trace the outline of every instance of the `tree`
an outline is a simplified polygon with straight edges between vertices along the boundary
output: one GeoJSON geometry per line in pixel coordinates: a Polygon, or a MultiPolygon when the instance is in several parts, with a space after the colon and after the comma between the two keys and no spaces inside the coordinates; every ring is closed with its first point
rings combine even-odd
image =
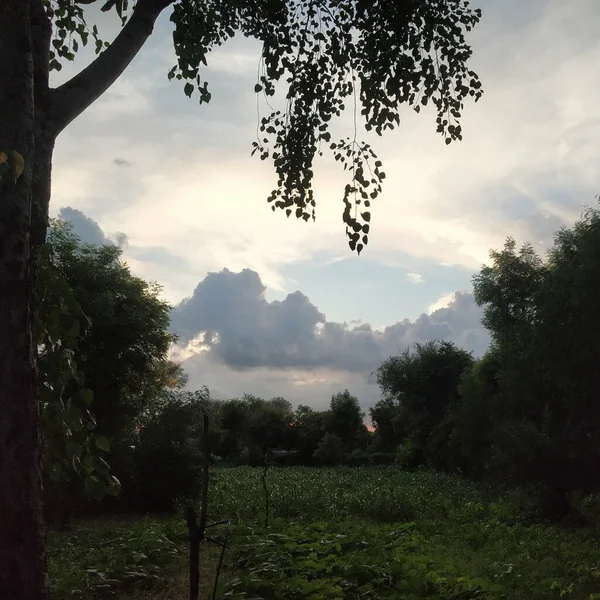
{"type": "Polygon", "coordinates": [[[133,467],[128,479],[124,481],[124,494],[136,510],[172,510],[177,501],[199,498],[201,487],[201,452],[200,437],[202,430],[203,418],[205,414],[214,415],[215,410],[209,396],[208,389],[204,388],[195,392],[177,392],[169,394],[168,401],[164,402],[160,409],[145,421],[136,438],[132,459],[133,467]]]}
{"type": "Polygon", "coordinates": [[[248,446],[259,450],[259,456],[253,457],[260,460],[269,449],[280,449],[285,443],[287,431],[293,418],[293,410],[290,402],[279,396],[268,401],[263,400],[260,404],[254,403],[249,412],[248,427],[248,446]]]}
{"type": "Polygon", "coordinates": [[[154,412],[162,404],[165,390],[182,386],[185,379],[180,367],[166,359],[166,352],[174,337],[166,331],[169,323],[169,306],[157,297],[158,288],[134,277],[120,260],[120,250],[113,246],[99,247],[82,244],[67,224],[53,220],[44,249],[37,286],[39,310],[37,322],[39,353],[39,393],[44,443],[44,499],[50,514],[62,525],[66,524],[73,505],[81,498],[82,481],[86,494],[98,498],[106,492],[117,493],[119,483],[111,474],[106,459],[118,473],[124,473],[134,431],[146,415],[154,412]],[[110,449],[110,457],[103,454],[110,449]]]}
{"type": "Polygon", "coordinates": [[[600,211],[590,208],[572,228],[559,231],[545,261],[526,243],[518,252],[514,240],[508,239],[502,252],[491,252],[492,264],[474,278],[476,300],[485,307],[484,322],[492,334],[495,355],[499,361],[497,397],[494,410],[490,465],[504,479],[518,483],[537,484],[543,498],[549,500],[547,508],[554,517],[563,516],[569,509],[568,495],[570,491],[596,492],[600,487],[598,475],[600,416],[597,400],[600,377],[597,366],[600,356],[600,320],[596,309],[598,298],[595,282],[600,275],[600,264],[597,259],[600,248],[600,211]]]}
{"type": "Polygon", "coordinates": [[[458,467],[463,474],[474,477],[481,477],[489,468],[492,449],[491,444],[494,421],[501,403],[499,379],[501,372],[501,363],[495,351],[491,350],[474,364],[472,369],[463,376],[458,389],[459,399],[450,410],[450,420],[452,428],[450,435],[449,452],[453,460],[452,467],[458,467]]]}
{"type": "Polygon", "coordinates": [[[332,141],[328,123],[357,97],[367,126],[379,134],[399,124],[399,105],[405,103],[417,109],[431,102],[436,108],[438,129],[448,143],[463,137],[459,121],[465,97],[481,97],[481,83],[466,64],[472,53],[464,37],[480,19],[480,12],[461,0],[442,2],[395,2],[364,0],[217,0],[200,3],[195,0],[139,0],[129,8],[126,0],[108,0],[102,10],[116,10],[125,25],[112,44],[104,45],[95,27],[87,27],[84,7],[95,0],[6,0],[0,4],[0,38],[4,47],[0,57],[0,150],[3,164],[0,197],[0,315],[7,315],[0,323],[0,509],[5,516],[0,527],[0,596],[30,600],[45,598],[44,553],[42,536],[39,419],[35,390],[36,364],[34,284],[39,251],[44,241],[48,219],[52,152],[57,136],[114,83],[152,33],[154,23],[163,10],[171,5],[177,66],[168,75],[185,82],[184,91],[189,96],[197,89],[201,103],[210,100],[210,92],[199,71],[211,49],[239,32],[262,41],[262,73],[255,92],[273,97],[276,83],[284,77],[287,87],[286,110],[261,118],[261,139],[253,144],[262,159],[273,159],[278,184],[269,199],[273,206],[306,220],[314,216],[315,200],[312,192],[313,160],[324,142],[343,165],[350,168],[351,180],[345,188],[343,217],[351,247],[359,252],[368,241],[371,215],[369,202],[378,196],[384,174],[369,145],[358,143],[354,134],[342,141],[332,141]],[[49,71],[74,58],[80,44],[86,44],[91,34],[99,56],[74,78],[55,89],[49,87],[49,71]]]}
{"type": "Polygon", "coordinates": [[[366,441],[366,427],[363,422],[364,414],[361,409],[357,398],[346,389],[342,392],[336,394],[332,396],[330,404],[330,410],[326,413],[324,423],[326,431],[338,437],[342,442],[348,453],[362,441],[366,441]]]}
{"type": "Polygon", "coordinates": [[[298,452],[302,464],[311,464],[313,460],[315,452],[324,434],[324,421],[326,413],[317,411],[306,405],[300,404],[296,409],[293,422],[293,431],[295,435],[295,446],[298,452]]]}
{"type": "Polygon", "coordinates": [[[180,386],[182,376],[180,368],[167,360],[167,353],[176,336],[168,333],[170,306],[159,297],[160,288],[132,275],[127,265],[120,260],[122,250],[114,245],[96,246],[81,243],[68,225],[57,222],[50,227],[47,244],[52,250],[53,267],[60,271],[82,311],[93,324],[73,347],[74,359],[83,375],[86,385],[94,392],[93,409],[99,433],[113,440],[126,440],[139,424],[142,412],[150,409],[150,403],[158,398],[163,389],[180,386]]]}
{"type": "Polygon", "coordinates": [[[398,425],[397,421],[398,415],[398,407],[393,398],[388,396],[380,399],[375,405],[369,409],[371,420],[375,429],[374,442],[373,440],[374,449],[385,452],[391,452],[395,450],[398,444],[398,425]]]}
{"type": "Polygon", "coordinates": [[[249,460],[253,463],[262,462],[265,452],[269,449],[281,448],[289,442],[288,430],[293,419],[293,412],[291,403],[282,397],[276,397],[267,401],[251,394],[244,394],[242,399],[232,399],[221,403],[220,418],[222,433],[219,452],[225,457],[239,459],[247,452],[249,460]]]}
{"type": "Polygon", "coordinates": [[[444,461],[449,432],[445,420],[458,397],[458,387],[463,375],[471,369],[473,362],[472,355],[449,342],[431,342],[415,345],[414,350],[408,349],[397,356],[388,358],[377,370],[377,381],[384,397],[371,412],[374,424],[379,427],[379,419],[391,419],[393,426],[385,425],[388,445],[393,432],[396,437],[396,445],[403,444],[411,451],[404,456],[408,467],[428,463],[438,466],[444,461]]]}
{"type": "MultiPolygon", "coordinates": [[[[37,338],[39,357],[39,403],[42,422],[44,456],[45,500],[54,499],[47,508],[55,515],[61,526],[65,526],[75,481],[83,480],[87,493],[97,498],[107,492],[118,493],[118,480],[109,474],[109,468],[103,454],[110,449],[109,441],[97,433],[95,416],[91,410],[94,396],[92,390],[85,386],[85,374],[79,367],[86,359],[77,349],[90,329],[90,323],[61,267],[59,245],[50,242],[44,248],[36,292],[39,309],[37,317],[37,338]]],[[[55,236],[59,235],[59,226],[55,224],[55,236]]]]}

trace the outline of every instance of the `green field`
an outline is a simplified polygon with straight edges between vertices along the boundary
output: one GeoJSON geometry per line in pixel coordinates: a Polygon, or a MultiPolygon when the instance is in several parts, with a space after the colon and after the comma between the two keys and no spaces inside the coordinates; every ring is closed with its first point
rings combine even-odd
{"type": "MultiPolygon", "coordinates": [[[[409,473],[392,468],[340,468],[334,469],[280,468],[270,470],[267,477],[269,496],[269,529],[264,529],[265,507],[260,468],[214,469],[211,484],[211,520],[231,519],[232,532],[217,597],[256,599],[312,599],[316,600],[389,598],[395,600],[430,599],[542,599],[566,597],[579,600],[600,599],[600,538],[595,529],[539,524],[524,494],[502,494],[454,477],[429,472],[409,473]]],[[[97,519],[76,524],[70,532],[49,534],[49,566],[53,599],[97,598],[177,599],[186,597],[186,547],[181,538],[186,529],[180,516],[160,518],[149,517],[97,519]]],[[[203,549],[204,597],[210,598],[219,549],[208,544],[203,549]]],[[[223,534],[223,526],[210,531],[216,538],[223,534]]]]}

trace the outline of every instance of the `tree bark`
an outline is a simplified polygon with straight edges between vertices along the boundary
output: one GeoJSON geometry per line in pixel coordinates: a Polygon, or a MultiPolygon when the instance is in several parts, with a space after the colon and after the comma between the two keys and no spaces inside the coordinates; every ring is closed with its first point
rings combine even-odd
{"type": "Polygon", "coordinates": [[[32,177],[32,203],[31,242],[35,263],[35,270],[37,274],[37,257],[39,250],[45,241],[48,224],[48,215],[51,192],[51,172],[52,158],[57,132],[57,128],[52,119],[51,91],[49,85],[49,55],[52,30],[52,24],[39,0],[34,0],[32,7],[31,28],[32,32],[34,59],[34,96],[35,118],[34,127],[35,153],[33,162],[35,166],[32,177]]]}
{"type": "Polygon", "coordinates": [[[0,600],[46,600],[47,594],[44,537],[40,421],[36,382],[37,377],[35,323],[37,311],[34,298],[38,253],[45,241],[48,222],[52,155],[57,135],[114,83],[138,52],[152,31],[157,17],[174,0],[139,0],[131,18],[110,47],[77,76],[56,90],[49,89],[49,52],[52,27],[41,0],[0,0],[0,151],[18,151],[25,159],[25,171],[16,182],[9,176],[0,180],[0,600]]]}
{"type": "Polygon", "coordinates": [[[0,6],[0,150],[20,152],[25,161],[25,170],[16,183],[11,177],[4,177],[0,184],[0,588],[0,598],[19,600],[42,600],[46,598],[46,577],[42,511],[42,487],[38,405],[36,393],[36,347],[34,333],[33,287],[34,282],[30,235],[32,212],[32,189],[34,150],[34,55],[31,24],[33,0],[2,0],[0,6]]]}

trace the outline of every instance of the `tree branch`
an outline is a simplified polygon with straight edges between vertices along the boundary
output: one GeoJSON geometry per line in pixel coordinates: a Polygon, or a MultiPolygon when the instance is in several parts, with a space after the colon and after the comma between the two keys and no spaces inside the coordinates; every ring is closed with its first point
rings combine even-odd
{"type": "Polygon", "coordinates": [[[52,114],[51,119],[56,128],[56,134],[61,131],[92,104],[96,100],[117,80],[138,53],[152,32],[156,20],[162,11],[175,0],[138,0],[132,16],[109,47],[103,52],[87,67],[78,74],[52,92],[52,114]]]}

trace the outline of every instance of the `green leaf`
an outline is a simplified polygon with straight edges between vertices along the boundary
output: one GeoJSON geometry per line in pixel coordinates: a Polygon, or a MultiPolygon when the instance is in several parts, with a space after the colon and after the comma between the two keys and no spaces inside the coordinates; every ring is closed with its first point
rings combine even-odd
{"type": "Polygon", "coordinates": [[[93,391],[87,388],[83,388],[79,390],[79,395],[83,403],[89,406],[93,403],[94,396],[93,391]]]}
{"type": "Polygon", "coordinates": [[[80,457],[83,451],[83,447],[79,444],[73,441],[69,441],[65,444],[67,456],[70,460],[74,457],[80,457]]]}
{"type": "Polygon", "coordinates": [[[98,448],[106,452],[110,452],[110,442],[106,437],[102,436],[95,436],[95,443],[98,448]]]}

